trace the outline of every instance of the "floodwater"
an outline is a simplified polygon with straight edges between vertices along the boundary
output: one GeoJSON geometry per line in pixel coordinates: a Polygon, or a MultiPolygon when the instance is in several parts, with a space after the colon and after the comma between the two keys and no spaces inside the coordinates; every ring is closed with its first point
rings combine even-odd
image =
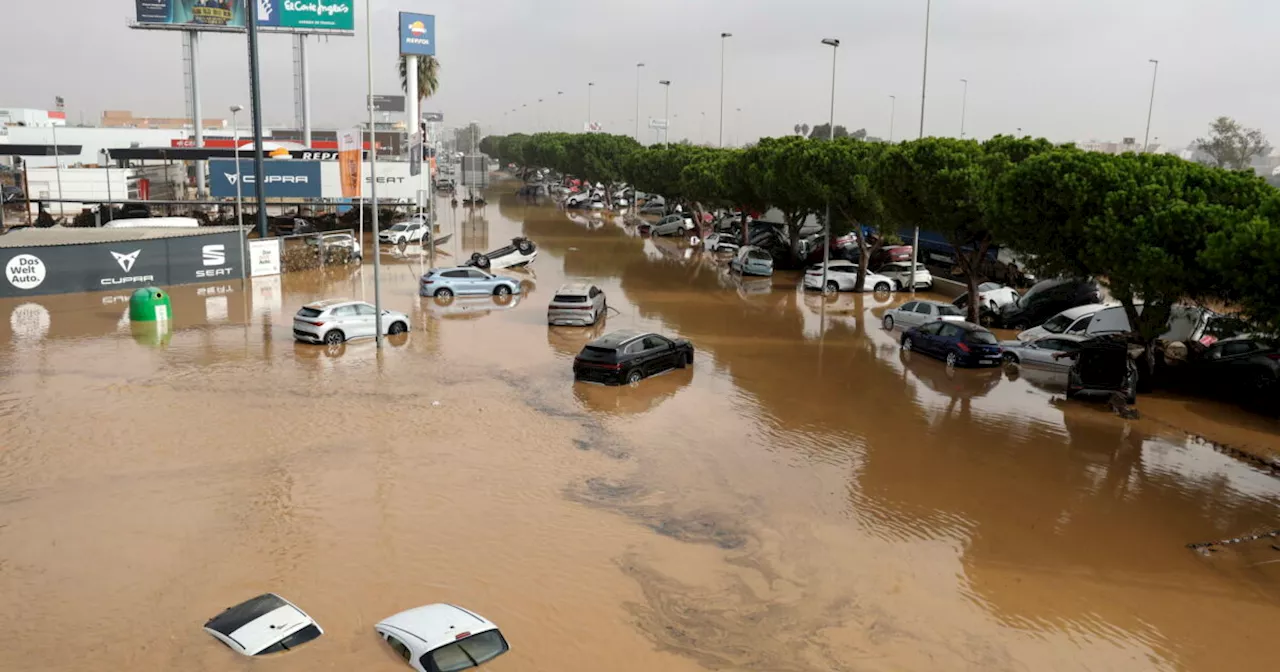
{"type": "Polygon", "coordinates": [[[527,205],[496,191],[481,211],[442,211],[456,235],[441,251],[457,259],[525,234],[540,244],[540,258],[520,276],[530,292],[504,305],[482,298],[441,306],[414,293],[423,262],[415,247],[384,258],[383,301],[412,317],[412,331],[378,353],[371,342],[333,349],[293,344],[290,323],[299,303],[332,295],[372,298],[372,267],[327,269],[221,285],[174,288],[174,327],[168,334],[129,327],[121,296],[91,293],[0,304],[0,670],[399,670],[405,666],[372,632],[374,622],[400,610],[437,601],[463,605],[499,623],[514,648],[492,670],[735,670],[1208,670],[1269,668],[1280,621],[1280,554],[1266,542],[1239,544],[1205,557],[1183,545],[1280,528],[1277,477],[1184,432],[1184,417],[1211,441],[1275,446],[1280,427],[1226,408],[1175,398],[1143,399],[1144,420],[1125,421],[1100,406],[1062,401],[1052,378],[1036,372],[948,371],[940,362],[901,354],[879,316],[902,297],[803,295],[793,275],[740,283],[681,241],[642,239],[620,224],[527,205]],[[621,389],[572,384],[570,359],[587,339],[615,328],[653,329],[693,340],[696,366],[621,389]],[[323,638],[267,662],[240,658],[200,630],[220,609],[264,591],[276,591],[305,608],[327,631],[323,638]],[[558,285],[571,278],[599,283],[616,313],[597,329],[546,328],[544,307],[558,285]]]}

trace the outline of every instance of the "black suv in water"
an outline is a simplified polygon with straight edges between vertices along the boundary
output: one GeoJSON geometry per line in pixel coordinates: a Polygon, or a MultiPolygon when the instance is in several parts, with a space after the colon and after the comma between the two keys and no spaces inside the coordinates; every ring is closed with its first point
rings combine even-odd
{"type": "Polygon", "coordinates": [[[1002,328],[1022,330],[1040,325],[1061,311],[1078,306],[1094,303],[1101,303],[1102,296],[1100,287],[1095,280],[1075,278],[1056,278],[1042,281],[1033,286],[1013,303],[1005,305],[995,317],[993,325],[1002,328]]]}
{"type": "Polygon", "coordinates": [[[693,363],[694,349],[691,343],[684,339],[671,339],[654,333],[626,330],[611,333],[587,344],[575,359],[573,368],[575,380],[616,385],[637,383],[644,378],[673,369],[682,368],[693,363]]]}

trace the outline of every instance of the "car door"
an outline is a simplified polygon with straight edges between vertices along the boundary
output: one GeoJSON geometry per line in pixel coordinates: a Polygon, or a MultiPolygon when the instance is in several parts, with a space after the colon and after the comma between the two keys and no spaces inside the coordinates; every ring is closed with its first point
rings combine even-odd
{"type": "Polygon", "coordinates": [[[354,305],[338,306],[332,310],[331,314],[334,319],[336,328],[340,330],[347,339],[356,338],[360,337],[359,328],[359,322],[354,305]]]}
{"type": "Polygon", "coordinates": [[[967,332],[962,328],[954,324],[946,322],[935,322],[939,327],[936,331],[936,336],[932,337],[932,351],[936,356],[944,357],[956,347],[955,344],[965,338],[967,332]]]}
{"type": "Polygon", "coordinates": [[[649,375],[675,368],[676,364],[676,353],[674,343],[663,337],[656,335],[650,335],[643,338],[645,355],[649,362],[649,375]]]}
{"type": "Polygon", "coordinates": [[[625,345],[622,349],[620,355],[620,361],[624,362],[622,369],[622,375],[629,375],[629,371],[639,369],[644,376],[650,375],[651,371],[644,350],[644,339],[640,338],[633,341],[625,345]]]}
{"type": "Polygon", "coordinates": [[[938,320],[939,312],[936,306],[923,302],[919,302],[914,310],[916,323],[921,325],[938,320]]]}
{"type": "Polygon", "coordinates": [[[1250,361],[1256,348],[1254,342],[1241,340],[1222,342],[1214,345],[1204,354],[1199,383],[1215,390],[1227,388],[1234,382],[1239,385],[1248,384],[1250,361]]]}
{"type": "Polygon", "coordinates": [[[911,301],[904,304],[895,311],[894,315],[894,319],[896,323],[906,328],[917,325],[914,310],[919,303],[915,301],[911,301]]]}
{"type": "Polygon", "coordinates": [[[492,293],[495,284],[490,275],[478,269],[468,269],[468,284],[468,294],[485,295],[492,293]]]}
{"type": "Polygon", "coordinates": [[[352,307],[354,310],[354,315],[352,321],[355,326],[354,333],[348,331],[348,337],[373,337],[376,333],[376,320],[377,314],[374,306],[367,304],[357,304],[352,307]]]}
{"type": "Polygon", "coordinates": [[[917,330],[918,337],[916,340],[915,349],[928,354],[932,354],[936,353],[938,348],[937,341],[939,337],[939,332],[945,323],[937,322],[924,325],[917,330]]]}
{"type": "Polygon", "coordinates": [[[1025,344],[1020,358],[1023,364],[1028,364],[1040,368],[1069,368],[1071,361],[1063,359],[1057,360],[1053,359],[1054,354],[1064,350],[1061,339],[1053,338],[1045,338],[1025,344]]]}

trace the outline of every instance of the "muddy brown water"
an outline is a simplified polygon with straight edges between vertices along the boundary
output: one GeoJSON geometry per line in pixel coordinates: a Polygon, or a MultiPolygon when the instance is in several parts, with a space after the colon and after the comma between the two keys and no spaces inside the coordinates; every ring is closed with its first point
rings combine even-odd
{"type": "Polygon", "coordinates": [[[505,304],[479,298],[442,306],[414,293],[424,261],[414,248],[385,256],[383,300],[412,318],[413,330],[378,354],[371,342],[329,349],[293,344],[290,316],[303,301],[332,296],[372,297],[372,266],[320,270],[240,283],[174,288],[174,328],[167,334],[129,327],[120,295],[92,294],[0,302],[0,670],[165,669],[202,670],[398,670],[405,665],[371,632],[375,621],[405,608],[442,601],[463,605],[498,622],[514,647],[492,670],[1206,670],[1267,668],[1280,616],[1280,554],[1262,542],[1231,547],[1207,558],[1182,545],[1280,527],[1277,478],[1188,435],[1183,428],[1275,446],[1277,427],[1226,408],[1172,397],[1143,400],[1144,420],[1124,421],[1099,406],[1061,401],[1052,375],[947,369],[937,361],[901,354],[879,316],[903,297],[804,295],[792,275],[739,283],[711,258],[676,241],[644,239],[620,224],[526,205],[495,190],[483,211],[442,211],[456,235],[442,250],[441,264],[525,234],[541,246],[538,261],[519,276],[529,292],[505,304]],[[572,384],[571,358],[588,339],[616,328],[652,329],[693,340],[696,366],[621,389],[572,384]],[[325,637],[269,661],[240,658],[201,631],[202,622],[228,605],[270,589],[298,603],[325,627],[325,637]],[[595,329],[547,329],[544,308],[557,286],[569,279],[597,282],[617,312],[595,329]]]}

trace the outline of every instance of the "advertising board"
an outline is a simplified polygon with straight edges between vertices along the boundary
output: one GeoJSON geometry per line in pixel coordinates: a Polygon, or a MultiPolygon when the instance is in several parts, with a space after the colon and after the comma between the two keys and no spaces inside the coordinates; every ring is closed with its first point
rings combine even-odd
{"type": "Polygon", "coordinates": [[[277,238],[271,239],[256,239],[248,241],[249,247],[248,252],[250,271],[250,276],[255,277],[277,275],[281,274],[281,241],[277,238]]]}
{"type": "MultiPolygon", "coordinates": [[[[318,198],[322,196],[321,173],[321,163],[317,161],[279,160],[264,161],[265,183],[265,197],[270,198],[318,198]]],[[[237,196],[236,186],[238,181],[243,181],[243,193],[247,196],[252,195],[255,182],[254,163],[251,159],[240,159],[240,173],[237,173],[235,159],[217,159],[209,162],[211,177],[211,195],[216,198],[233,198],[237,196]]]]}
{"type": "Polygon", "coordinates": [[[0,250],[0,263],[5,275],[0,282],[0,298],[110,290],[131,290],[141,287],[202,283],[241,277],[238,234],[229,232],[156,239],[73,245],[15,247],[0,250]]]}
{"type": "Polygon", "coordinates": [[[372,106],[375,112],[405,112],[406,108],[405,96],[401,95],[386,95],[376,94],[368,97],[368,104],[372,106]]]}
{"type": "Polygon", "coordinates": [[[362,130],[357,128],[339,132],[339,153],[338,157],[341,186],[341,197],[346,198],[353,198],[359,194],[362,171],[362,130]]]}
{"type": "Polygon", "coordinates": [[[435,19],[434,15],[405,12],[400,12],[399,19],[400,53],[404,55],[430,56],[436,54],[435,41],[435,19]]]}
{"type": "Polygon", "coordinates": [[[246,26],[245,4],[256,5],[259,27],[276,32],[354,32],[355,0],[251,0],[247,3],[243,0],[135,0],[137,28],[174,28],[192,30],[243,30],[246,26]]]}

